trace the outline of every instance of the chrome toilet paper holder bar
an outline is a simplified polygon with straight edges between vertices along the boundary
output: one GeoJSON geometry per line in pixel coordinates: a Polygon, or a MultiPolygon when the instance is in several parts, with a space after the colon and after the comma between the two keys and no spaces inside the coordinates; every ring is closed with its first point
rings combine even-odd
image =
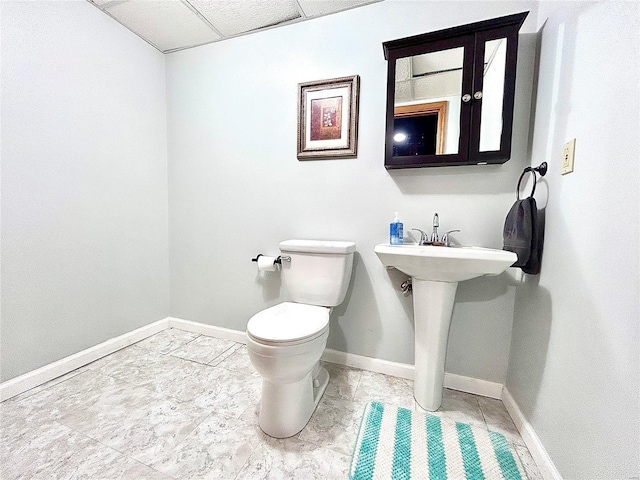
{"type": "MultiPolygon", "coordinates": [[[[274,264],[278,264],[282,265],[282,262],[290,262],[292,257],[288,256],[279,256],[274,260],[274,264]]],[[[256,257],[251,259],[252,262],[258,262],[258,260],[260,256],[265,256],[262,254],[258,254],[256,257]]]]}

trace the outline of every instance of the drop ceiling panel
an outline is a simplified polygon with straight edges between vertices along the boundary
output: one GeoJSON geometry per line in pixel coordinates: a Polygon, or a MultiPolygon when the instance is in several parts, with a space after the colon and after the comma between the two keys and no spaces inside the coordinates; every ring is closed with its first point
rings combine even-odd
{"type": "Polygon", "coordinates": [[[202,19],[180,0],[147,0],[143,1],[135,0],[93,0],[93,2],[125,26],[157,47],[160,51],[165,51],[213,42],[222,38],[211,29],[202,19]]]}
{"type": "Polygon", "coordinates": [[[323,15],[329,14],[348,9],[380,1],[381,0],[297,0],[304,13],[308,17],[323,15]]]}
{"type": "Polygon", "coordinates": [[[295,0],[266,0],[187,0],[195,8],[218,30],[225,36],[231,36],[265,27],[271,26],[301,18],[301,16],[295,0]]]}
{"type": "Polygon", "coordinates": [[[87,0],[163,52],[167,52],[196,46],[221,40],[241,34],[254,32],[265,28],[297,22],[376,2],[382,0],[87,0]]]}

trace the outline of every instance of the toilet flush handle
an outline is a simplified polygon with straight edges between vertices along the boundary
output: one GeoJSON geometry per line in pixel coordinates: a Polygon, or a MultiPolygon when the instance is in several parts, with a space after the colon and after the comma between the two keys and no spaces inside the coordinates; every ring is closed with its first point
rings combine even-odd
{"type": "Polygon", "coordinates": [[[275,261],[275,263],[282,265],[283,262],[291,262],[291,257],[289,256],[278,256],[275,261]]]}

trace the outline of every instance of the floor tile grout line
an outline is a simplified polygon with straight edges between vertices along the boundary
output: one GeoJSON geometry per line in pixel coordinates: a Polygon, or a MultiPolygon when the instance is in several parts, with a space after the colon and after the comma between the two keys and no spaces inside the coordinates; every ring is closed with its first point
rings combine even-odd
{"type": "MultiPolygon", "coordinates": [[[[180,442],[174,446],[174,449],[192,435],[193,435],[197,428],[216,412],[210,409],[199,407],[191,401],[182,401],[172,396],[160,392],[146,385],[142,385],[136,384],[110,374],[94,370],[93,372],[99,375],[112,378],[120,382],[136,387],[141,387],[146,389],[162,399],[173,401],[183,404],[188,404],[201,410],[206,414],[180,442]]],[[[144,463],[130,456],[124,452],[113,447],[93,437],[87,433],[77,429],[60,421],[60,419],[54,419],[53,421],[96,442],[121,454],[130,459],[146,466],[167,476],[172,476],[156,469],[150,465],[144,463]]],[[[235,418],[221,413],[221,415],[227,418],[235,418]]],[[[236,419],[242,422],[247,423],[240,419],[236,419]]]]}
{"type": "MultiPolygon", "coordinates": [[[[155,388],[152,383],[146,384],[141,384],[135,383],[115,375],[97,370],[89,369],[96,373],[106,376],[125,383],[132,386],[144,388],[151,392],[164,398],[165,399],[177,402],[181,404],[191,404],[207,412],[209,410],[205,408],[199,407],[192,403],[194,399],[184,400],[160,391],[155,388]]],[[[179,357],[171,356],[179,361],[190,362],[205,366],[214,369],[218,369],[245,375],[251,375],[246,373],[216,365],[206,365],[179,357]]],[[[222,392],[219,392],[211,398],[213,399],[222,392]]],[[[161,356],[158,352],[152,352],[161,356]]]]}
{"type": "MultiPolygon", "coordinates": [[[[181,344],[175,348],[167,352],[166,355],[169,355],[177,350],[186,346],[193,342],[197,339],[203,336],[200,334],[195,334],[196,336],[186,342],[181,344]]],[[[191,333],[189,332],[188,332],[186,333],[191,333]]]]}
{"type": "Polygon", "coordinates": [[[202,335],[196,334],[196,336],[190,340],[184,343],[182,343],[174,348],[166,352],[156,351],[156,353],[159,353],[163,355],[169,355],[173,352],[189,344],[194,341],[202,335]]]}
{"type": "MultiPolygon", "coordinates": [[[[212,365],[209,363],[203,363],[196,360],[191,360],[193,359],[186,358],[171,354],[171,352],[164,354],[159,352],[155,350],[150,349],[134,344],[124,348],[135,347],[139,349],[146,350],[144,351],[149,352],[166,357],[171,357],[181,361],[189,362],[209,367],[216,367],[216,365],[212,365]]],[[[119,378],[112,375],[106,374],[115,378],[119,378]]],[[[172,352],[176,350],[175,348],[172,352]]],[[[90,368],[88,369],[95,370],[90,368]]],[[[180,348],[182,347],[177,347],[180,348]]],[[[232,348],[234,347],[229,347],[232,348]]],[[[121,349],[122,350],[125,348],[121,349]]]]}
{"type": "Polygon", "coordinates": [[[150,465],[145,464],[145,463],[138,460],[124,452],[105,443],[101,440],[95,438],[88,434],[77,429],[60,422],[56,420],[56,422],[85,437],[90,439],[103,446],[118,453],[124,457],[139,464],[143,465],[149,468],[162,474],[164,473],[154,468],[150,465]]]}
{"type": "Polygon", "coordinates": [[[166,475],[169,477],[172,477],[172,475],[167,474],[129,455],[125,452],[106,443],[90,435],[89,434],[71,426],[61,422],[58,418],[53,421],[75,433],[85,437],[95,442],[100,445],[113,451],[132,461],[149,468],[161,474],[166,475]]]}
{"type": "Polygon", "coordinates": [[[197,364],[197,365],[201,365],[209,367],[211,367],[212,366],[208,364],[210,363],[205,363],[195,360],[183,357],[176,355],[174,355],[170,353],[168,355],[174,358],[184,361],[186,361],[197,364]]]}
{"type": "Polygon", "coordinates": [[[356,387],[354,390],[350,400],[353,401],[355,401],[356,396],[362,380],[362,372],[360,372],[360,375],[359,375],[356,387]]]}
{"type": "MultiPolygon", "coordinates": [[[[162,355],[168,355],[172,352],[178,349],[183,347],[185,345],[190,343],[203,335],[172,327],[169,327],[157,333],[136,342],[128,346],[137,346],[146,350],[162,355]],[[140,346],[139,344],[147,340],[162,334],[162,333],[174,330],[195,335],[193,338],[166,352],[162,352],[155,348],[149,348],[140,346]]],[[[126,346],[122,348],[127,348],[126,346]]]]}
{"type": "MultiPolygon", "coordinates": [[[[485,412],[485,410],[482,406],[481,399],[485,397],[479,397],[478,400],[479,406],[487,427],[487,430],[499,432],[502,427],[498,423],[500,422],[490,422],[490,418],[488,421],[488,416],[485,412]]],[[[517,441],[517,439],[513,439],[510,435],[505,437],[509,443],[509,444],[514,445],[516,444],[521,445],[525,445],[521,435],[519,431],[509,416],[508,418],[513,425],[515,432],[520,440],[521,441],[517,441]]],[[[499,402],[504,409],[504,403],[500,400],[494,399],[499,402]]]]}
{"type": "MultiPolygon", "coordinates": [[[[15,400],[18,403],[29,399],[34,400],[30,397],[33,397],[47,391],[64,383],[68,380],[75,378],[85,373],[92,371],[91,369],[87,368],[82,371],[77,373],[77,374],[63,380],[40,390],[26,397],[15,400]]],[[[57,401],[63,398],[58,394],[53,398],[57,401]]],[[[77,390],[70,393],[78,393],[83,388],[81,387],[77,390]]],[[[8,401],[13,401],[13,399],[8,399],[8,401]]],[[[57,419],[53,419],[54,421],[57,419]]]]}
{"type": "MultiPolygon", "coordinates": [[[[151,389],[144,385],[138,385],[101,372],[94,372],[103,376],[107,376],[132,386],[145,388],[151,392],[162,398],[196,407],[200,409],[206,414],[200,422],[195,425],[191,432],[186,435],[184,439],[174,446],[174,449],[194,433],[199,426],[215,412],[211,410],[195,406],[190,402],[183,402],[173,397],[151,389]]],[[[64,423],[58,419],[53,419],[52,421],[72,431],[90,439],[124,456],[129,459],[146,466],[164,475],[171,477],[173,476],[161,471],[143,462],[112,446],[107,444],[85,432],[64,423]]]]}
{"type": "MultiPolygon", "coordinates": [[[[172,357],[180,360],[194,363],[200,365],[213,368],[217,367],[217,365],[213,365],[212,366],[210,362],[205,363],[195,360],[178,356],[170,354],[168,355],[172,357]]],[[[211,362],[213,361],[212,359],[211,362]]]]}
{"type": "MultiPolygon", "coordinates": [[[[212,413],[208,408],[201,407],[193,403],[193,399],[189,400],[182,400],[174,396],[162,392],[158,390],[151,384],[138,384],[111,374],[98,371],[93,371],[105,377],[109,377],[134,387],[143,388],[161,398],[161,399],[188,405],[199,409],[205,412],[208,412],[207,417],[212,413]]],[[[214,399],[220,392],[213,397],[214,399]]]]}
{"type": "MultiPolygon", "coordinates": [[[[188,438],[195,434],[196,430],[209,418],[215,413],[212,409],[192,430],[189,434],[188,434],[179,442],[173,446],[173,447],[166,456],[169,457],[182,443],[186,442],[188,438]]],[[[173,475],[168,474],[159,470],[162,473],[171,477],[173,477],[173,475]]],[[[154,468],[149,465],[149,467],[154,468]]]]}
{"type": "Polygon", "coordinates": [[[90,369],[86,365],[65,374],[61,375],[47,382],[38,386],[32,388],[23,393],[11,398],[4,400],[7,401],[19,402],[40,393],[45,391],[57,385],[59,385],[81,374],[90,369]],[[69,376],[63,380],[61,380],[48,386],[44,387],[45,384],[52,382],[61,377],[67,375],[69,376]],[[69,375],[77,370],[81,370],[73,375],[69,375]],[[26,394],[33,390],[33,392],[27,395],[26,394]]]}
{"type": "Polygon", "coordinates": [[[245,461],[239,469],[233,479],[237,479],[242,472],[247,466],[251,457],[255,451],[259,448],[266,442],[266,437],[265,439],[266,434],[263,434],[256,445],[251,451],[251,452],[247,457],[245,461]]]}
{"type": "MultiPolygon", "coordinates": [[[[209,365],[222,356],[226,353],[233,348],[236,348],[236,342],[233,343],[235,344],[229,347],[212,359],[207,363],[209,365]]],[[[225,359],[223,357],[223,359],[221,361],[225,359]]],[[[214,365],[213,365],[211,366],[216,366],[214,365]]],[[[232,354],[228,355],[229,356],[232,354]]]]}
{"type": "Polygon", "coordinates": [[[216,338],[203,335],[198,335],[197,337],[183,345],[175,349],[167,354],[176,358],[180,358],[184,360],[192,361],[192,362],[204,365],[213,366],[217,366],[210,364],[231,349],[239,347],[240,343],[228,340],[234,344],[218,354],[213,358],[207,361],[202,362],[188,358],[182,357],[173,353],[183,347],[192,343],[198,339],[202,337],[209,338],[216,338]]]}
{"type": "Polygon", "coordinates": [[[475,400],[481,413],[485,427],[486,430],[489,430],[489,425],[483,408],[478,399],[476,398],[475,400]]]}
{"type": "Polygon", "coordinates": [[[525,467],[524,464],[524,459],[523,459],[521,454],[520,453],[517,449],[513,448],[513,444],[511,447],[515,450],[517,457],[518,455],[518,460],[520,460],[520,465],[522,465],[522,470],[524,470],[524,475],[526,478],[526,480],[530,480],[529,473],[525,467]]]}
{"type": "Polygon", "coordinates": [[[212,366],[212,368],[219,368],[235,374],[239,374],[254,377],[258,376],[256,375],[242,371],[233,369],[232,368],[217,366],[212,366]]]}
{"type": "Polygon", "coordinates": [[[235,354],[237,351],[241,349],[242,346],[243,345],[237,342],[234,342],[234,345],[230,347],[223,352],[218,355],[208,363],[208,365],[215,366],[217,366],[228,358],[235,354]],[[234,350],[227,355],[220,359],[220,361],[215,365],[210,365],[216,360],[224,355],[232,349],[234,350]]]}
{"type": "Polygon", "coordinates": [[[170,478],[176,478],[174,476],[161,471],[154,467],[138,460],[132,457],[126,456],[125,454],[126,457],[139,464],[151,469],[152,470],[166,476],[170,478]]]}
{"type": "Polygon", "coordinates": [[[83,436],[97,443],[118,453],[132,460],[135,460],[124,452],[105,443],[99,439],[95,438],[87,433],[80,430],[64,423],[59,419],[55,419],[54,422],[59,424],[66,428],[75,433],[83,436]]]}

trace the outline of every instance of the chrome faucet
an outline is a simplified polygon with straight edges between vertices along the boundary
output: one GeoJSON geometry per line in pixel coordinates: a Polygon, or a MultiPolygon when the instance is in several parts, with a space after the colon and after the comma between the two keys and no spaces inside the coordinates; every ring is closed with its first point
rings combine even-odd
{"type": "Polygon", "coordinates": [[[437,230],[439,226],[439,217],[437,213],[435,213],[433,219],[433,230],[430,239],[430,243],[434,244],[439,242],[439,238],[437,230]]]}
{"type": "Polygon", "coordinates": [[[447,232],[440,237],[438,233],[439,221],[439,217],[437,213],[435,213],[433,219],[433,228],[431,236],[421,229],[415,228],[410,229],[420,233],[419,245],[426,245],[443,246],[450,247],[450,234],[456,232],[460,232],[460,230],[451,230],[447,232]]]}

